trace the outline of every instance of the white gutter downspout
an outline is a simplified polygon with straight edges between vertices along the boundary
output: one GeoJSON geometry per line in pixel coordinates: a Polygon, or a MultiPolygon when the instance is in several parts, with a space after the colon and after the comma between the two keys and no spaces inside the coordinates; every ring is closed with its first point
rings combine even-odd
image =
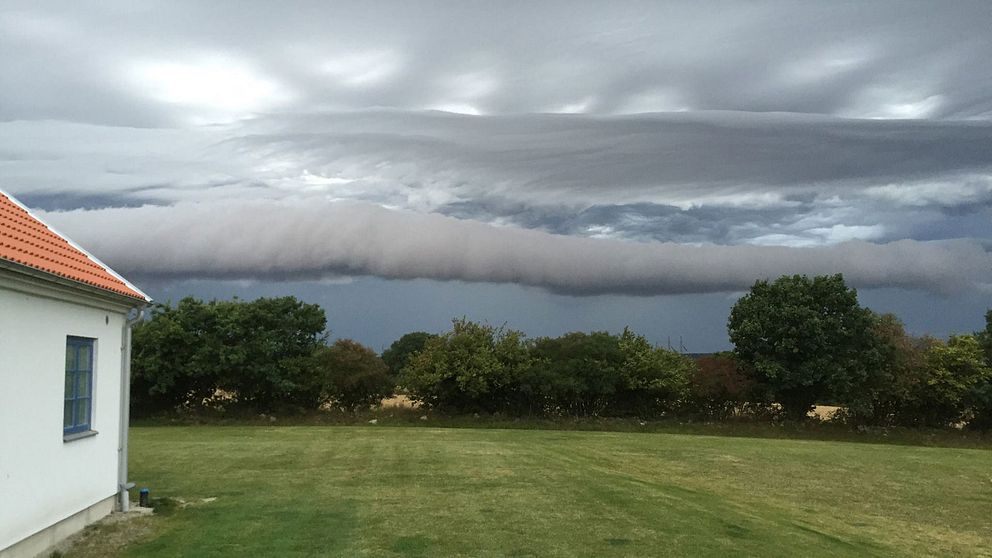
{"type": "Polygon", "coordinates": [[[145,313],[144,308],[137,308],[138,312],[133,318],[126,317],[122,330],[121,365],[120,421],[118,477],[119,499],[119,508],[121,512],[129,512],[129,495],[128,491],[134,484],[128,482],[128,441],[131,369],[131,334],[132,326],[143,318],[145,313]]]}

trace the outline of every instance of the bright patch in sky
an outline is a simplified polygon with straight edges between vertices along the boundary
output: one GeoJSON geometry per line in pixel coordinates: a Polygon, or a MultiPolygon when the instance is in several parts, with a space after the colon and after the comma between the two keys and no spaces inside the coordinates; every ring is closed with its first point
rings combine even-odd
{"type": "Polygon", "coordinates": [[[386,80],[395,74],[400,66],[397,56],[391,51],[354,52],[346,53],[326,60],[320,67],[321,72],[330,77],[338,84],[353,87],[363,87],[376,85],[386,80]]]}
{"type": "Polygon", "coordinates": [[[194,62],[170,62],[164,61],[144,62],[137,64],[131,74],[132,82],[145,94],[163,103],[181,105],[194,109],[206,109],[201,118],[229,117],[235,118],[268,108],[286,100],[288,95],[284,88],[272,79],[261,74],[247,64],[229,57],[216,56],[203,58],[194,62]]]}
{"type": "Polygon", "coordinates": [[[452,113],[479,116],[483,114],[479,109],[469,104],[457,103],[445,103],[443,104],[437,105],[431,108],[431,110],[435,110],[452,113]]]}
{"type": "Polygon", "coordinates": [[[556,110],[553,110],[549,112],[568,114],[584,113],[588,111],[592,105],[594,101],[592,97],[587,97],[579,101],[563,105],[556,110]]]}

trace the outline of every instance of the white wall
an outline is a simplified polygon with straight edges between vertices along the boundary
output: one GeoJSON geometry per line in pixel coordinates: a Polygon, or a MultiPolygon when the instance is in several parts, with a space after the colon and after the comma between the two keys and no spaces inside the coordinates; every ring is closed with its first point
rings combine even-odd
{"type": "Polygon", "coordinates": [[[119,310],[105,310],[7,289],[10,284],[0,274],[0,550],[106,498],[117,491],[121,357],[121,338],[125,315],[119,310]],[[63,414],[65,347],[67,335],[97,338],[94,363],[92,425],[98,435],[63,443],[63,414]]]}

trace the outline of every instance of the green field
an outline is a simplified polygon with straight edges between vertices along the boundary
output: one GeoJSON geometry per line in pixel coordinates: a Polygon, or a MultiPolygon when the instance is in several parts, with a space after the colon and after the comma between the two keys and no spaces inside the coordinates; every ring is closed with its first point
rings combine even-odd
{"type": "Polygon", "coordinates": [[[126,556],[642,556],[849,556],[992,555],[992,450],[645,433],[374,427],[271,427],[199,426],[133,428],[131,451],[132,480],[151,489],[154,497],[181,499],[188,505],[171,502],[144,538],[126,548],[126,556]]]}

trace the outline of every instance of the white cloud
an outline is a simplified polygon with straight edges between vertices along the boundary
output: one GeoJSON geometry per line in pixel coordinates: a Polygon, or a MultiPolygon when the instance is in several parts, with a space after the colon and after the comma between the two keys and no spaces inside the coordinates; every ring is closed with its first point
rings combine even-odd
{"type": "Polygon", "coordinates": [[[967,205],[992,198],[992,175],[978,174],[963,174],[952,179],[938,180],[910,181],[871,186],[865,189],[864,194],[867,197],[908,207],[943,206],[967,205]]]}
{"type": "Polygon", "coordinates": [[[814,235],[819,236],[822,240],[821,244],[835,244],[855,240],[872,240],[884,238],[885,234],[885,227],[881,225],[854,225],[836,224],[829,227],[823,227],[811,229],[808,232],[814,235]]]}

